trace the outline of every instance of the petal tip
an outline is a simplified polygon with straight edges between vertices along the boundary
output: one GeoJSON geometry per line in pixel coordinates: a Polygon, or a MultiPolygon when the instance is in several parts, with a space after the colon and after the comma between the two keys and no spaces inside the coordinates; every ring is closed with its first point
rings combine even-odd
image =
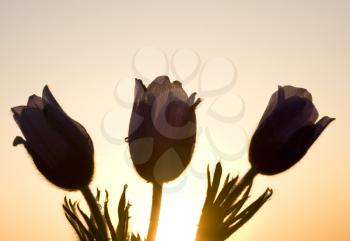
{"type": "Polygon", "coordinates": [[[53,95],[52,94],[48,86],[49,85],[45,85],[42,92],[42,96],[45,97],[49,95],[53,95]]]}
{"type": "Polygon", "coordinates": [[[166,75],[162,75],[157,77],[156,78],[153,82],[155,82],[159,84],[169,84],[171,83],[169,77],[166,75]]]}
{"type": "Polygon", "coordinates": [[[141,79],[135,78],[135,85],[138,85],[142,87],[144,91],[145,89],[146,91],[146,88],[141,79]]]}
{"type": "Polygon", "coordinates": [[[20,117],[23,111],[26,107],[27,106],[14,106],[16,107],[12,107],[11,110],[13,114],[17,117],[20,117]]]}
{"type": "Polygon", "coordinates": [[[191,107],[193,104],[194,104],[196,95],[198,93],[195,92],[193,93],[192,93],[188,99],[188,102],[191,107]]]}
{"type": "Polygon", "coordinates": [[[317,125],[323,128],[324,128],[328,125],[335,120],[337,119],[332,117],[326,116],[322,117],[317,123],[317,125]]]}
{"type": "Polygon", "coordinates": [[[280,103],[285,100],[285,96],[284,87],[283,87],[279,85],[278,88],[278,94],[277,103],[280,103]]]}
{"type": "Polygon", "coordinates": [[[18,106],[16,107],[11,107],[10,109],[13,114],[17,114],[17,110],[18,106]]]}
{"type": "Polygon", "coordinates": [[[175,81],[174,80],[172,84],[174,85],[174,86],[182,88],[182,83],[180,81],[176,80],[175,81]]]}
{"type": "Polygon", "coordinates": [[[141,79],[135,79],[135,83],[134,98],[134,102],[138,102],[142,99],[144,95],[146,90],[147,90],[143,83],[141,79]]]}
{"type": "Polygon", "coordinates": [[[48,104],[50,104],[54,106],[62,111],[63,111],[59,104],[50,90],[48,86],[49,85],[45,85],[43,89],[42,96],[43,101],[45,105],[48,104]]]}
{"type": "Polygon", "coordinates": [[[43,102],[42,98],[34,94],[32,95],[28,98],[27,105],[29,107],[37,108],[42,109],[43,107],[43,102]]]}
{"type": "Polygon", "coordinates": [[[20,144],[25,144],[26,142],[22,137],[18,136],[16,136],[12,143],[13,146],[16,146],[20,144]]]}
{"type": "Polygon", "coordinates": [[[199,97],[192,105],[191,107],[193,110],[197,108],[197,107],[202,101],[201,97],[200,99],[199,97]]]}
{"type": "Polygon", "coordinates": [[[326,128],[331,122],[335,120],[335,118],[331,118],[327,116],[323,116],[315,125],[315,129],[313,134],[310,138],[309,143],[306,145],[309,147],[314,143],[326,128]]]}

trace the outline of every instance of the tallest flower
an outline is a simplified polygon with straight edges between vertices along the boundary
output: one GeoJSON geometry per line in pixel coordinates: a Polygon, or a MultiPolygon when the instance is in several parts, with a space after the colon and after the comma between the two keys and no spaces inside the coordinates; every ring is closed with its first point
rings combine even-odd
{"type": "Polygon", "coordinates": [[[128,141],[130,150],[131,158],[139,175],[147,181],[161,184],[172,180],[178,177],[189,164],[193,153],[196,137],[196,121],[195,108],[200,103],[200,99],[196,99],[194,93],[188,97],[179,81],[175,81],[171,83],[167,76],[159,76],[146,88],[140,79],[136,79],[135,88],[135,98],[130,123],[128,141]]]}
{"type": "Polygon", "coordinates": [[[195,110],[201,99],[196,99],[195,94],[188,96],[182,87],[182,84],[178,81],[171,82],[167,76],[158,76],[147,88],[140,79],[136,79],[135,88],[135,95],[129,130],[128,140],[131,158],[138,174],[148,182],[152,182],[153,188],[152,207],[148,232],[146,241],[155,241],[156,237],[162,197],[162,184],[175,179],[183,172],[190,162],[193,153],[196,137],[196,119],[195,110]]]}

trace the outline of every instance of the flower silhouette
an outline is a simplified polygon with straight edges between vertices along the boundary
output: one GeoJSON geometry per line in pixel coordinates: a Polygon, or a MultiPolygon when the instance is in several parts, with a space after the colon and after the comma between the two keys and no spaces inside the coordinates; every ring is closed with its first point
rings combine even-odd
{"type": "Polygon", "coordinates": [[[13,116],[21,130],[25,138],[17,136],[14,141],[13,145],[23,144],[32,158],[39,171],[52,183],[61,188],[72,190],[76,190],[88,185],[92,179],[94,168],[94,157],[93,159],[94,150],[92,141],[89,135],[83,126],[68,116],[59,105],[47,86],[44,86],[42,97],[34,95],[30,96],[26,106],[17,106],[12,108],[13,116]]]}
{"type": "Polygon", "coordinates": [[[249,153],[249,160],[253,168],[262,174],[271,175],[285,171],[299,161],[328,125],[335,119],[326,116],[315,122],[318,118],[318,114],[317,110],[312,102],[312,96],[306,89],[289,86],[280,87],[272,96],[267,107],[253,136],[250,144],[249,153]]]}
{"type": "MultiPolygon", "coordinates": [[[[335,119],[325,116],[318,120],[318,112],[312,101],[312,96],[306,89],[289,86],[279,87],[277,91],[273,94],[252,138],[249,149],[249,160],[252,166],[241,179],[228,175],[220,188],[223,172],[221,163],[217,162],[212,179],[208,164],[207,173],[207,191],[196,233],[196,241],[223,241],[228,238],[254,216],[272,195],[272,190],[269,188],[250,204],[245,206],[256,174],[272,175],[285,171],[300,160],[325,129],[335,119]]],[[[129,232],[129,213],[130,203],[126,202],[126,185],[119,202],[118,209],[119,222],[115,229],[108,210],[109,195],[107,191],[102,212],[100,205],[100,190],[95,197],[88,186],[92,178],[94,167],[92,140],[83,126],[68,116],[59,105],[46,85],[41,98],[35,95],[30,96],[27,105],[12,107],[13,116],[25,137],[15,137],[13,145],[23,144],[32,158],[39,171],[52,183],[64,189],[81,191],[91,211],[90,217],[81,209],[78,203],[66,198],[63,207],[66,217],[82,241],[118,241],[143,240],[138,233],[129,232]]],[[[196,99],[195,94],[188,96],[179,81],[170,82],[169,77],[163,75],[158,77],[146,87],[140,79],[135,79],[135,93],[127,140],[129,144],[131,158],[137,171],[145,180],[153,185],[152,205],[148,232],[146,241],[156,241],[161,204],[163,183],[176,179],[190,163],[193,153],[197,131],[196,108],[202,99],[196,99]]],[[[237,121],[237,116],[228,116],[209,110],[211,114],[223,122],[237,121]]]]}
{"type": "MultiPolygon", "coordinates": [[[[114,92],[115,98],[118,104],[118,109],[107,112],[103,118],[101,124],[101,130],[103,135],[110,143],[123,146],[125,134],[117,132],[118,130],[110,129],[108,123],[112,127],[121,113],[128,114],[133,107],[133,100],[129,94],[134,84],[132,81],[135,77],[142,79],[144,83],[150,83],[157,76],[161,74],[166,75],[171,75],[176,79],[180,80],[183,86],[187,89],[192,89],[198,91],[198,95],[205,100],[197,109],[197,118],[202,117],[207,119],[208,121],[197,123],[197,142],[195,152],[205,153],[208,158],[206,161],[212,161],[219,157],[222,161],[230,161],[240,159],[246,152],[246,147],[248,142],[248,138],[244,129],[238,124],[245,112],[244,100],[232,90],[237,78],[237,70],[234,64],[229,59],[223,58],[213,58],[208,60],[203,63],[199,55],[192,50],[182,49],[176,51],[169,59],[166,53],[158,48],[145,47],[137,51],[134,55],[131,62],[132,74],[129,78],[123,78],[117,82],[114,92]],[[235,140],[234,146],[229,148],[225,143],[235,140]],[[224,108],[230,102],[230,109],[224,108]]],[[[203,160],[197,162],[197,156],[194,154],[195,161],[190,164],[187,170],[181,178],[166,187],[166,192],[175,192],[184,186],[187,180],[188,174],[200,179],[206,179],[205,166],[202,166],[203,160]]],[[[154,142],[153,138],[143,138],[145,148],[151,148],[154,142]]],[[[124,153],[127,164],[131,166],[129,153],[127,148],[124,153]]],[[[141,162],[149,157],[145,154],[145,158],[138,160],[141,162]]]]}
{"type": "Polygon", "coordinates": [[[140,79],[136,79],[135,84],[135,97],[133,109],[130,122],[128,140],[131,158],[137,171],[141,177],[150,182],[157,182],[160,184],[173,180],[180,175],[190,162],[193,153],[196,136],[196,121],[195,108],[200,103],[200,99],[195,99],[195,92],[189,97],[183,89],[181,84],[178,80],[171,83],[167,76],[159,76],[146,88],[140,79]]]}

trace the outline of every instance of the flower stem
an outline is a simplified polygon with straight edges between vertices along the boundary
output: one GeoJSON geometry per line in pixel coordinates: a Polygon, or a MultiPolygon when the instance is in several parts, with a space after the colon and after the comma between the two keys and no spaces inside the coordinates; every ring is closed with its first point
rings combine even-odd
{"type": "Polygon", "coordinates": [[[155,183],[151,183],[153,184],[153,186],[152,207],[149,226],[148,233],[146,241],[155,241],[156,239],[157,230],[158,226],[160,212],[162,195],[162,184],[155,183]]]}
{"type": "Polygon", "coordinates": [[[96,223],[99,231],[104,240],[108,241],[108,236],[106,227],[106,223],[103,216],[102,215],[95,198],[93,194],[88,186],[86,186],[80,189],[88,205],[92,215],[95,220],[96,223]]]}
{"type": "Polygon", "coordinates": [[[251,185],[249,184],[253,182],[253,180],[258,173],[255,169],[251,167],[242,178],[238,184],[236,188],[235,192],[240,193],[246,186],[251,185]]]}
{"type": "Polygon", "coordinates": [[[258,173],[255,169],[251,167],[243,177],[241,181],[242,184],[248,184],[253,181],[253,180],[258,173]]]}

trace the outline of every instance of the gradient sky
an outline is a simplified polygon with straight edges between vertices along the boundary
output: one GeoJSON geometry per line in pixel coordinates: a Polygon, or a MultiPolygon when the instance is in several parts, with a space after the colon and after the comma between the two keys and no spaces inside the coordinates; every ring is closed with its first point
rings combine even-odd
{"type": "MultiPolygon", "coordinates": [[[[184,88],[189,92],[215,88],[232,80],[232,73],[237,74],[233,88],[216,96],[204,96],[204,101],[198,111],[198,122],[202,130],[209,130],[217,148],[228,153],[247,148],[243,133],[252,134],[271,94],[280,85],[288,84],[307,88],[313,95],[315,104],[321,114],[338,118],[326,130],[301,162],[285,173],[272,177],[258,176],[252,191],[252,200],[269,187],[274,188],[274,195],[250,222],[235,234],[230,240],[247,241],[309,241],[350,240],[350,191],[349,128],[350,112],[350,1],[257,1],[122,1],[44,0],[0,0],[0,151],[1,155],[0,166],[0,227],[1,239],[5,241],[25,240],[48,241],[74,240],[74,234],[64,217],[61,207],[63,196],[81,199],[80,193],[67,193],[52,186],[38,173],[23,147],[11,147],[12,139],[21,133],[12,118],[9,107],[25,104],[28,96],[35,93],[41,95],[42,87],[47,84],[67,112],[86,127],[94,141],[96,152],[96,169],[93,187],[107,188],[111,193],[114,209],[125,182],[129,186],[127,196],[131,203],[132,229],[145,235],[151,201],[151,187],[138,177],[128,161],[127,144],[113,141],[106,137],[121,138],[126,136],[131,109],[116,100],[116,96],[126,101],[132,100],[134,77],[141,74],[151,79],[166,72],[167,63],[163,55],[170,57],[175,53],[174,67],[184,79],[196,64],[195,52],[200,56],[202,75],[197,74],[184,88]],[[242,105],[238,96],[242,98],[245,108],[242,118],[232,123],[225,123],[207,113],[210,106],[219,97],[212,110],[223,115],[237,111],[242,105]],[[139,73],[133,71],[132,59],[139,49],[135,66],[139,73]],[[226,59],[232,61],[237,69],[234,73],[229,63],[226,59]]],[[[242,174],[249,167],[246,154],[229,161],[209,148],[205,132],[201,132],[191,167],[186,173],[185,184],[181,188],[181,179],[169,184],[164,199],[158,241],[191,241],[202,204],[207,182],[192,171],[203,172],[209,162],[212,167],[220,157],[227,173],[242,174]]],[[[171,79],[175,78],[174,72],[169,71],[171,79]]]]}

